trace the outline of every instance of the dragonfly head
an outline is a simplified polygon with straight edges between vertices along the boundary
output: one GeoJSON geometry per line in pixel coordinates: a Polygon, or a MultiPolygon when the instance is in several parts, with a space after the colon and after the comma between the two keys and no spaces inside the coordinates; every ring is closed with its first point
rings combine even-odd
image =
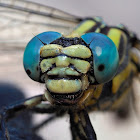
{"type": "Polygon", "coordinates": [[[53,32],[46,32],[38,35],[33,38],[28,44],[25,50],[24,57],[24,66],[25,70],[31,79],[45,84],[46,87],[45,96],[51,103],[57,104],[70,105],[78,103],[83,97],[85,92],[88,88],[90,84],[98,84],[106,82],[110,80],[115,74],[118,64],[118,56],[116,48],[113,42],[109,38],[104,35],[92,33],[92,34],[89,33],[81,36],[80,38],[68,38],[62,37],[61,33],[53,32]],[[107,43],[103,43],[104,41],[108,41],[107,43]],[[104,51],[104,47],[108,48],[104,51]]]}

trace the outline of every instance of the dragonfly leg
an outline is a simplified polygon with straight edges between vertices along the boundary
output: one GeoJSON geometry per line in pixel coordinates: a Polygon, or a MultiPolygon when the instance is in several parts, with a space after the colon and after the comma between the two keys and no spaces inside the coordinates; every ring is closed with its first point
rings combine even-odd
{"type": "Polygon", "coordinates": [[[63,109],[60,109],[60,106],[54,106],[50,104],[47,104],[41,103],[37,105],[32,108],[31,107],[31,111],[38,113],[56,113],[60,111],[61,110],[63,109]]]}
{"type": "Polygon", "coordinates": [[[43,101],[43,95],[38,95],[40,96],[37,96],[24,100],[18,102],[14,104],[4,107],[0,112],[0,126],[2,131],[3,139],[6,140],[10,140],[9,133],[8,135],[8,130],[7,130],[5,122],[9,120],[7,119],[9,119],[15,116],[16,113],[23,110],[30,108],[31,108],[36,105],[42,102],[40,101],[43,101]]]}
{"type": "Polygon", "coordinates": [[[89,118],[87,111],[85,110],[75,111],[71,110],[69,111],[70,117],[71,129],[73,140],[97,140],[96,135],[96,134],[92,125],[89,118]]]}

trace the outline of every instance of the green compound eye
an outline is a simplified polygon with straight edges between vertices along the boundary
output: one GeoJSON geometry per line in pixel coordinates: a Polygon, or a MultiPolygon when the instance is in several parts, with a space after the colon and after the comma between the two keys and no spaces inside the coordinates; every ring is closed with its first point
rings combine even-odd
{"type": "Polygon", "coordinates": [[[93,66],[92,66],[94,70],[94,75],[98,83],[104,83],[110,81],[115,75],[116,74],[119,62],[119,58],[117,49],[115,45],[112,40],[105,35],[98,33],[88,33],[81,36],[81,38],[88,44],[90,49],[91,49],[93,56],[93,66]]]}

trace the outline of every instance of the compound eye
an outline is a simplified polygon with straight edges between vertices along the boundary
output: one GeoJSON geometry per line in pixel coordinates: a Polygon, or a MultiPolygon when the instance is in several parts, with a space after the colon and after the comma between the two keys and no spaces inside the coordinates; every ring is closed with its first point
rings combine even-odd
{"type": "Polygon", "coordinates": [[[63,35],[59,34],[61,33],[55,32],[49,31],[51,32],[44,32],[40,34],[39,34],[30,40],[30,41],[27,45],[24,52],[23,61],[24,67],[27,74],[30,78],[36,81],[41,82],[45,82],[41,80],[41,75],[40,68],[39,64],[40,66],[40,48],[44,46],[44,44],[46,45],[61,37],[63,35]]]}
{"type": "Polygon", "coordinates": [[[98,83],[104,83],[110,81],[115,75],[116,74],[119,62],[119,58],[117,49],[115,45],[112,40],[105,35],[98,33],[88,33],[84,35],[83,34],[82,38],[88,45],[89,43],[89,48],[91,49],[93,56],[93,63],[94,75],[98,83]]]}

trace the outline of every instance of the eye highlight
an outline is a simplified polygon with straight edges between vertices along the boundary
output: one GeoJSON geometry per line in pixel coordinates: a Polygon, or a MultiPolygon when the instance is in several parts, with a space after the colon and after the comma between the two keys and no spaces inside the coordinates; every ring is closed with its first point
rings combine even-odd
{"type": "Polygon", "coordinates": [[[111,39],[105,35],[98,33],[87,33],[81,37],[88,45],[89,43],[89,48],[91,49],[93,56],[93,66],[92,66],[94,70],[94,75],[98,83],[104,83],[110,81],[115,75],[116,74],[119,62],[119,58],[118,51],[115,45],[111,39]]]}

